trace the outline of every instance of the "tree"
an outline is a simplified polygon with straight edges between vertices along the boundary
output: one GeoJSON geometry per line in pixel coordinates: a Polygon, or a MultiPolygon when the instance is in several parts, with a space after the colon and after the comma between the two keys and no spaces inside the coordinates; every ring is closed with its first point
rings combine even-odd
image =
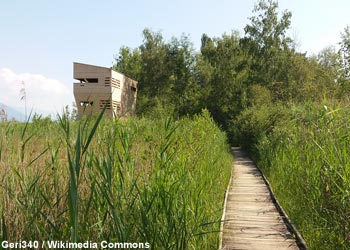
{"type": "Polygon", "coordinates": [[[341,34],[340,50],[339,52],[341,56],[343,67],[343,68],[345,72],[345,77],[348,79],[350,79],[350,28],[348,25],[341,34]]]}
{"type": "Polygon", "coordinates": [[[0,121],[2,122],[7,121],[7,113],[5,109],[6,108],[0,107],[0,121]]]}
{"type": "Polygon", "coordinates": [[[159,96],[165,92],[169,89],[168,80],[170,76],[170,72],[168,52],[168,47],[164,41],[161,32],[153,32],[146,28],[143,32],[144,39],[143,43],[140,47],[141,54],[142,70],[142,76],[143,84],[142,88],[148,92],[150,96],[159,96]]]}
{"type": "Polygon", "coordinates": [[[172,38],[169,42],[165,42],[160,32],[153,32],[146,28],[143,32],[143,44],[138,48],[133,50],[125,47],[120,50],[119,55],[116,59],[115,69],[137,80],[138,80],[138,88],[137,113],[144,113],[149,111],[156,107],[173,112],[177,115],[181,115],[192,114],[200,111],[198,101],[198,92],[199,88],[195,76],[195,63],[196,59],[192,43],[190,41],[189,37],[182,35],[180,39],[172,38]]]}
{"type": "Polygon", "coordinates": [[[143,43],[140,47],[133,50],[127,47],[121,48],[118,56],[115,57],[116,62],[113,68],[118,71],[138,81],[137,110],[138,114],[143,113],[162,102],[161,106],[166,104],[165,98],[159,101],[160,96],[164,97],[164,93],[168,87],[169,71],[167,59],[168,49],[160,32],[153,32],[146,28],[143,32],[143,43]]]}
{"type": "Polygon", "coordinates": [[[341,96],[343,97],[347,97],[349,100],[350,84],[350,28],[348,25],[341,34],[341,38],[340,47],[339,53],[341,58],[341,63],[342,67],[341,69],[342,77],[340,82],[339,83],[341,86],[341,96]]]}
{"type": "Polygon", "coordinates": [[[245,28],[245,36],[240,40],[242,48],[246,51],[250,66],[250,84],[261,84],[270,88],[272,87],[274,83],[280,83],[287,84],[288,68],[288,59],[293,52],[291,49],[293,40],[287,36],[285,32],[289,29],[291,22],[291,12],[287,11],[283,11],[281,18],[278,17],[278,3],[271,0],[260,0],[253,10],[256,15],[250,18],[252,24],[248,24],[245,28]]]}
{"type": "Polygon", "coordinates": [[[199,101],[201,90],[195,77],[195,70],[196,58],[192,42],[190,41],[189,37],[183,34],[179,39],[173,37],[168,44],[168,60],[170,72],[169,85],[171,88],[171,103],[174,104],[176,114],[180,115],[192,114],[200,112],[199,101]]]}
{"type": "Polygon", "coordinates": [[[321,66],[331,70],[337,70],[341,67],[340,62],[340,55],[336,50],[335,46],[328,46],[323,49],[318,53],[317,58],[318,64],[321,66]]]}
{"type": "Polygon", "coordinates": [[[119,52],[119,53],[118,57],[115,57],[116,63],[113,67],[113,69],[122,73],[133,79],[139,79],[141,74],[142,69],[141,60],[140,50],[138,48],[134,49],[133,50],[128,47],[122,47],[119,52]]]}
{"type": "Polygon", "coordinates": [[[319,66],[323,68],[324,71],[326,71],[328,85],[332,86],[337,85],[341,85],[344,80],[345,74],[345,72],[342,65],[342,58],[340,53],[336,50],[335,46],[328,46],[320,51],[317,56],[317,61],[319,66]]]}
{"type": "Polygon", "coordinates": [[[203,104],[211,113],[214,119],[226,129],[230,124],[230,120],[234,118],[245,106],[246,80],[247,80],[248,72],[245,63],[245,55],[243,54],[239,43],[240,39],[237,32],[233,32],[229,35],[225,34],[220,38],[209,38],[205,33],[202,37],[201,57],[197,66],[201,86],[207,89],[207,91],[203,104]]]}
{"type": "Polygon", "coordinates": [[[292,15],[290,11],[284,11],[281,18],[279,20],[277,11],[278,7],[278,3],[272,0],[266,0],[268,1],[260,0],[253,10],[253,13],[257,13],[257,16],[250,17],[251,24],[246,26],[244,30],[245,30],[246,38],[253,40],[258,47],[262,52],[267,52],[273,48],[284,49],[288,49],[293,40],[286,36],[286,31],[289,29],[291,22],[290,20],[292,15]]]}

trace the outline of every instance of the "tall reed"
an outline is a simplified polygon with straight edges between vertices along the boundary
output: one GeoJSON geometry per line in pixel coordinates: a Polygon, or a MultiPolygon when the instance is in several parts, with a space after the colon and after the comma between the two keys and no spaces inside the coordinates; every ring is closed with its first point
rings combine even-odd
{"type": "Polygon", "coordinates": [[[350,108],[346,106],[337,106],[303,105],[292,108],[291,119],[282,126],[275,126],[273,132],[260,138],[257,145],[259,156],[258,164],[264,171],[271,183],[281,203],[306,240],[310,249],[350,249],[350,138],[349,134],[350,128],[350,108]]]}
{"type": "Polygon", "coordinates": [[[1,240],[64,240],[82,242],[88,240],[95,242],[105,240],[111,242],[149,242],[152,249],[216,249],[218,244],[218,235],[224,191],[230,174],[232,160],[225,134],[219,130],[207,112],[200,115],[176,121],[163,116],[158,119],[144,118],[130,118],[122,120],[105,120],[102,115],[96,118],[87,117],[77,122],[70,121],[63,115],[55,122],[44,119],[38,119],[31,123],[23,123],[9,122],[0,124],[0,169],[1,173],[0,206],[1,217],[0,230],[1,240]]]}

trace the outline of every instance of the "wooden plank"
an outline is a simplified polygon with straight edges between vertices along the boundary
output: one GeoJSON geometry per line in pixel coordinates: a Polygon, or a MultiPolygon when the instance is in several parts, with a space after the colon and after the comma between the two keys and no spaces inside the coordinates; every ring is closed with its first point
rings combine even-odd
{"type": "Polygon", "coordinates": [[[275,249],[282,250],[286,249],[290,250],[299,249],[294,239],[284,223],[284,216],[279,213],[273,199],[260,171],[256,167],[252,161],[242,153],[239,148],[234,148],[234,154],[235,158],[233,171],[226,197],[223,219],[223,229],[220,249],[224,250],[237,249],[247,249],[252,250],[257,249],[262,250],[267,249],[271,250],[275,249]]]}

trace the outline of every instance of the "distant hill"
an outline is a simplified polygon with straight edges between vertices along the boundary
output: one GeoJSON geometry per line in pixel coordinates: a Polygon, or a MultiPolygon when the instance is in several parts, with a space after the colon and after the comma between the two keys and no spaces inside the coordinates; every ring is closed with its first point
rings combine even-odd
{"type": "Polygon", "coordinates": [[[12,120],[23,121],[25,120],[25,115],[13,108],[6,105],[2,103],[0,103],[0,115],[3,110],[6,112],[7,118],[8,121],[12,120]]]}

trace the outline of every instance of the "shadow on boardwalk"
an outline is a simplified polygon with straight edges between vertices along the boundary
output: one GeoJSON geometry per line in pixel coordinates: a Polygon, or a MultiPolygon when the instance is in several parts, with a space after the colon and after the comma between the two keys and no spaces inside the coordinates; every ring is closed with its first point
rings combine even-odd
{"type": "Polygon", "coordinates": [[[282,250],[286,249],[290,250],[301,249],[307,249],[301,237],[290,223],[283,210],[276,201],[267,182],[261,172],[243,151],[239,148],[233,148],[234,158],[234,166],[232,175],[226,196],[223,218],[224,221],[222,231],[220,249],[225,250],[242,249],[253,250],[257,249],[282,250]]]}

